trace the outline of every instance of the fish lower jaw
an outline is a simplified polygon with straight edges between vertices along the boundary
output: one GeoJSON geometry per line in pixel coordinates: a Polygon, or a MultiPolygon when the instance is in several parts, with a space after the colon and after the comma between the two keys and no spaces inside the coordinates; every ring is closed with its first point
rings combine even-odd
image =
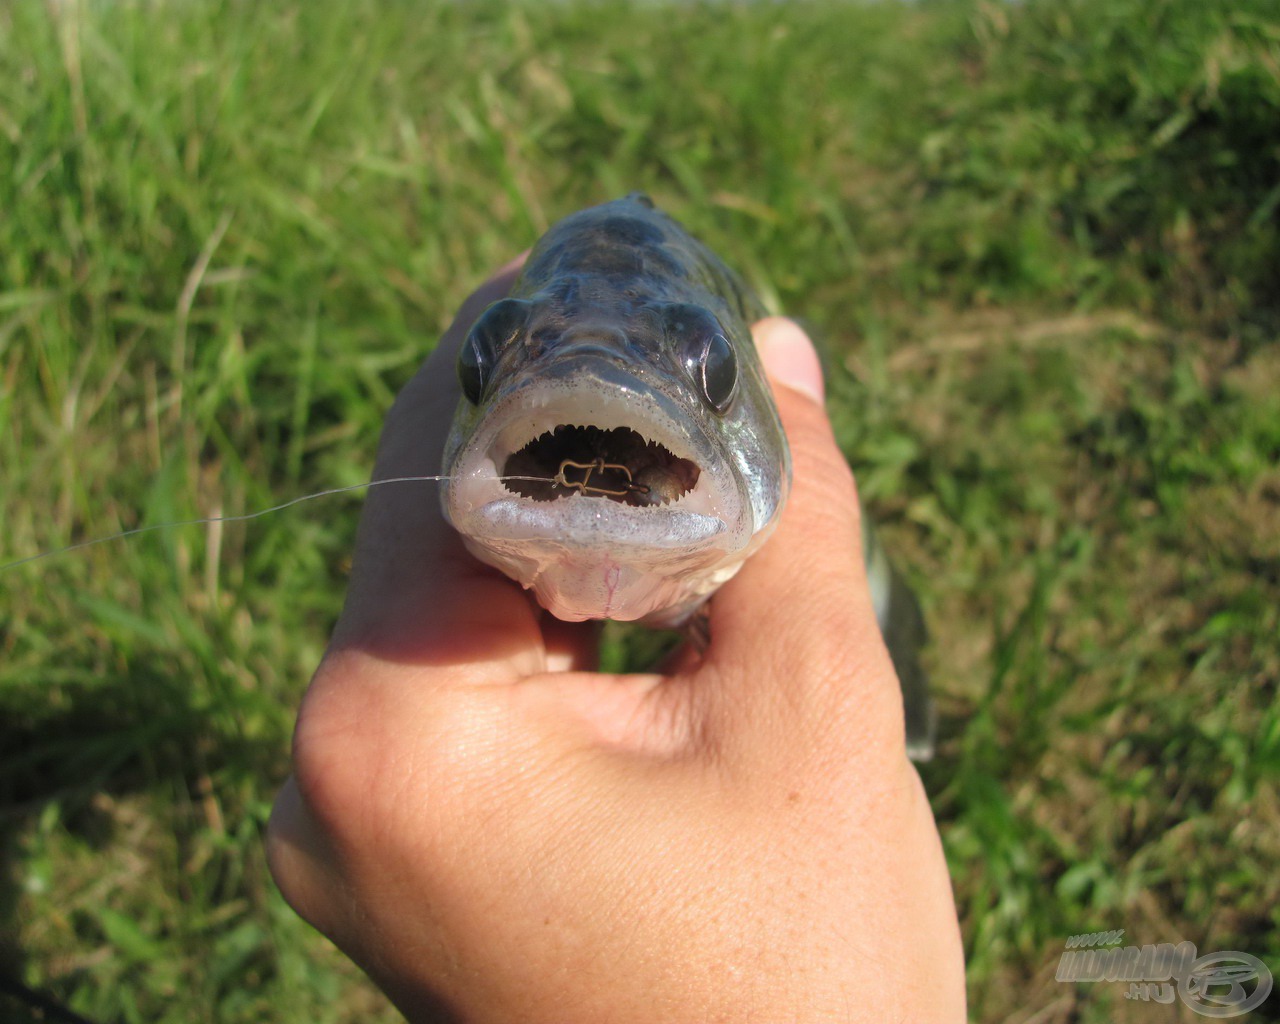
{"type": "Polygon", "coordinates": [[[749,537],[740,537],[721,516],[674,506],[631,507],[598,497],[575,495],[545,501],[507,494],[469,507],[456,489],[449,495],[449,518],[475,556],[535,592],[538,602],[557,617],[570,622],[590,619],[645,620],[652,624],[675,624],[740,566],[749,537]]]}
{"type": "Polygon", "coordinates": [[[706,548],[734,548],[728,524],[718,516],[683,508],[630,508],[592,498],[572,496],[546,502],[515,497],[495,498],[459,516],[456,511],[450,517],[457,530],[478,542],[511,543],[548,542],[562,549],[597,553],[624,552],[634,557],[700,551],[706,548]]]}
{"type": "Polygon", "coordinates": [[[630,545],[569,542],[551,537],[508,539],[489,534],[479,538],[462,532],[466,547],[480,560],[496,568],[534,593],[540,605],[564,621],[607,619],[626,621],[644,620],[652,626],[679,626],[704,598],[737,571],[743,559],[709,544],[675,549],[630,545]]]}

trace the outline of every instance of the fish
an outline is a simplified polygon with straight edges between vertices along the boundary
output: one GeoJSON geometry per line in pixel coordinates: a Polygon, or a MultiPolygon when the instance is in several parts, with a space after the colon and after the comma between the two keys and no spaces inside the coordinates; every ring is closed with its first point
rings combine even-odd
{"type": "MultiPolygon", "coordinates": [[[[542,607],[564,621],[611,619],[669,628],[690,624],[707,600],[769,538],[785,505],[791,481],[790,451],[749,328],[767,312],[750,288],[719,257],[640,192],[578,212],[558,222],[535,244],[509,294],[483,310],[463,341],[456,367],[462,394],[443,450],[441,500],[444,515],[473,555],[531,590],[542,607]]],[[[877,618],[908,700],[908,750],[919,760],[933,753],[934,716],[918,654],[927,637],[918,601],[891,564],[864,516],[864,548],[877,618]]]]}

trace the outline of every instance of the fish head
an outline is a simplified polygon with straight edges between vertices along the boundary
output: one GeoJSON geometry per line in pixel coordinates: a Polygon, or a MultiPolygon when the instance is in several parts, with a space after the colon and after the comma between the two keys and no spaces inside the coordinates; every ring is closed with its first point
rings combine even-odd
{"type": "Polygon", "coordinates": [[[655,625],[677,625],[733,574],[772,530],[788,492],[790,465],[786,441],[746,322],[725,302],[693,302],[636,295],[633,290],[579,280],[570,291],[541,291],[501,300],[488,308],[471,328],[459,355],[458,372],[463,393],[444,452],[443,512],[475,556],[531,589],[544,607],[561,619],[640,619],[655,625]]]}

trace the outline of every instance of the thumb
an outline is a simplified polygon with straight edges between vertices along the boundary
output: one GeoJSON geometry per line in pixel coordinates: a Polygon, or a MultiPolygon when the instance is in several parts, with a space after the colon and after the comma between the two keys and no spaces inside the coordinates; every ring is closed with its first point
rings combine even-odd
{"type": "Polygon", "coordinates": [[[810,338],[795,322],[784,317],[772,317],[759,321],[753,328],[753,333],[764,368],[772,384],[781,385],[808,397],[821,406],[824,401],[825,389],[821,364],[810,338]]]}
{"type": "Polygon", "coordinates": [[[861,512],[853,476],[837,445],[822,402],[823,384],[820,362],[808,337],[792,320],[771,317],[756,324],[753,330],[791,449],[793,464],[793,488],[774,535],[718,593],[711,606],[711,657],[726,666],[725,679],[744,679],[743,686],[767,679],[786,680],[787,702],[819,714],[855,680],[865,712],[874,707],[902,716],[897,683],[875,620],[861,549],[861,512]],[[817,702],[800,699],[807,691],[817,702]]]}

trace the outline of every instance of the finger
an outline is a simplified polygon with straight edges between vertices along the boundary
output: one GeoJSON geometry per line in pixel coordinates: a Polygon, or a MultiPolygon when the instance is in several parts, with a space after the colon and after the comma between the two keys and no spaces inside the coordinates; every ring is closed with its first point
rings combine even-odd
{"type": "Polygon", "coordinates": [[[878,717],[872,729],[889,731],[901,743],[901,726],[895,731],[878,720],[880,715],[901,716],[901,698],[875,618],[862,559],[860,538],[861,512],[852,473],[837,446],[821,400],[823,389],[820,366],[812,345],[796,324],[780,317],[758,323],[754,330],[793,454],[793,487],[776,532],[712,601],[710,660],[724,667],[724,678],[738,680],[766,705],[781,700],[804,716],[829,716],[833,705],[852,697],[878,717]],[[764,679],[785,680],[786,692],[781,694],[752,684],[764,679]]]}
{"type": "MultiPolygon", "coordinates": [[[[542,666],[537,616],[523,591],[501,574],[472,558],[441,513],[436,483],[387,485],[370,491],[360,522],[351,585],[331,647],[359,648],[382,659],[413,664],[449,664],[484,661],[533,672],[542,666]]],[[[484,309],[509,291],[524,257],[502,269],[468,299],[428,360],[397,398],[386,419],[373,478],[395,478],[439,474],[441,454],[460,395],[454,365],[468,329],[484,309]]]]}
{"type": "MultiPolygon", "coordinates": [[[[405,673],[385,670],[388,663],[439,663],[470,659],[529,659],[536,642],[527,600],[510,581],[487,578],[480,564],[470,559],[442,518],[435,484],[391,484],[370,490],[361,519],[352,578],[343,612],[325,657],[303,701],[294,743],[295,774],[285,784],[273,809],[267,844],[270,867],[283,894],[299,914],[332,937],[344,919],[335,851],[329,837],[339,832],[348,809],[370,805],[369,777],[380,757],[399,757],[385,737],[385,723],[412,719],[412,701],[425,698],[427,687],[387,686],[405,673]],[[491,629],[469,630],[461,620],[477,605],[491,614],[491,629]],[[517,628],[504,630],[503,613],[517,628]],[[329,812],[318,822],[313,809],[329,812]]],[[[446,434],[458,397],[454,361],[467,330],[485,307],[508,293],[521,261],[507,265],[468,299],[424,366],[398,396],[384,427],[373,479],[436,475],[446,434]]],[[[419,682],[431,674],[418,672],[419,682]]]]}
{"type": "Polygon", "coordinates": [[[559,619],[544,610],[540,615],[543,640],[546,652],[546,670],[554,672],[592,671],[599,665],[599,652],[602,622],[596,621],[567,622],[559,619]]]}
{"type": "Polygon", "coordinates": [[[337,897],[344,889],[335,869],[326,838],[313,820],[302,799],[292,775],[286,781],[277,797],[269,820],[265,844],[269,870],[284,898],[297,913],[324,934],[335,937],[339,915],[337,897]]]}

